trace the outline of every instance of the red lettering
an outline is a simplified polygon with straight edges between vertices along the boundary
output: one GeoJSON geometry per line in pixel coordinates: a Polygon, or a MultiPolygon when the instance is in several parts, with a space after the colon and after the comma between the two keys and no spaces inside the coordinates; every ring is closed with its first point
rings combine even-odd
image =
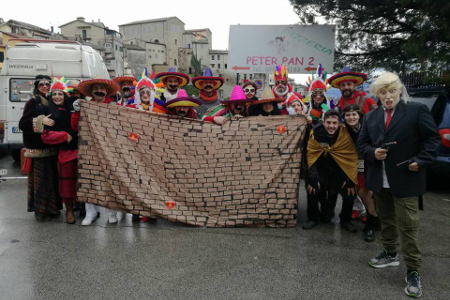
{"type": "Polygon", "coordinates": [[[285,64],[287,62],[288,58],[287,57],[283,57],[282,60],[282,64],[285,64]]]}
{"type": "Polygon", "coordinates": [[[272,57],[272,65],[277,65],[277,58],[276,57],[272,57]]]}
{"type": "Polygon", "coordinates": [[[304,61],[304,57],[301,58],[301,61],[297,56],[296,58],[295,61],[296,59],[295,65],[299,65],[297,64],[302,65],[303,65],[304,61]]]}
{"type": "Polygon", "coordinates": [[[257,57],[252,57],[252,65],[257,65],[257,57]]]}
{"type": "Polygon", "coordinates": [[[265,65],[271,65],[271,57],[269,56],[270,57],[265,57],[265,65]]]}
{"type": "Polygon", "coordinates": [[[314,65],[314,57],[310,57],[309,60],[309,65],[314,65]]]}
{"type": "Polygon", "coordinates": [[[248,65],[248,63],[253,59],[251,57],[247,57],[246,60],[246,65],[248,65]]]}
{"type": "Polygon", "coordinates": [[[291,58],[289,61],[288,65],[290,65],[294,64],[294,58],[291,58]]]}

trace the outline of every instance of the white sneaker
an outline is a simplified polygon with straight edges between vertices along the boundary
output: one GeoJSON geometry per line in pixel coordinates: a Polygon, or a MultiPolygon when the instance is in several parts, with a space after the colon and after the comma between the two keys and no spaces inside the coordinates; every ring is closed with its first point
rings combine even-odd
{"type": "Polygon", "coordinates": [[[91,217],[93,216],[86,216],[83,220],[81,224],[82,226],[86,226],[91,225],[91,223],[97,219],[97,216],[91,217]]]}
{"type": "Polygon", "coordinates": [[[124,213],[122,212],[117,212],[117,214],[116,214],[118,222],[119,222],[123,219],[124,213]]]}
{"type": "Polygon", "coordinates": [[[112,224],[117,223],[118,221],[118,219],[116,215],[110,215],[109,217],[108,215],[109,223],[112,224]]]}

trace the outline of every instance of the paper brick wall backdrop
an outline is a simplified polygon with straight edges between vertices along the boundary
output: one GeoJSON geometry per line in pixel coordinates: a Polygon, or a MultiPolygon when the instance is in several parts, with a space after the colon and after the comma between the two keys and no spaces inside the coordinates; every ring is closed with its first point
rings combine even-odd
{"type": "Polygon", "coordinates": [[[151,113],[127,108],[84,101],[82,105],[80,125],[78,200],[146,216],[150,215],[187,224],[211,227],[255,226],[282,227],[296,226],[298,188],[301,158],[302,153],[299,144],[304,136],[305,122],[303,117],[278,116],[274,117],[253,117],[230,121],[223,126],[187,119],[151,113]]]}

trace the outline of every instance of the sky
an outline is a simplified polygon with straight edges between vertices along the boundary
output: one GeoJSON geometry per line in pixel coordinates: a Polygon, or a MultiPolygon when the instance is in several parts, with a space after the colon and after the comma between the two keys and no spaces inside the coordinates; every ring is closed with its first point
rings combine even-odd
{"type": "MultiPolygon", "coordinates": [[[[185,23],[185,29],[211,28],[212,33],[213,49],[224,50],[228,49],[229,26],[238,24],[245,25],[287,25],[299,23],[299,18],[288,0],[244,0],[209,1],[201,0],[133,1],[92,1],[80,0],[73,2],[40,2],[25,0],[20,1],[20,8],[16,1],[4,1],[2,5],[0,16],[5,22],[12,19],[29,23],[47,29],[54,25],[55,31],[59,26],[74,20],[78,17],[84,17],[88,22],[100,19],[109,29],[119,30],[119,25],[135,21],[176,16],[185,23]]],[[[299,75],[294,78],[299,83],[305,80],[299,75]]]]}

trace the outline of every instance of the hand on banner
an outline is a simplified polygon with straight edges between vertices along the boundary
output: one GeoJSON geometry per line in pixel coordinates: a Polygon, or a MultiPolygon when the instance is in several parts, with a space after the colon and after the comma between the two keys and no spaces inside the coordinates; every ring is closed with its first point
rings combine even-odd
{"type": "Polygon", "coordinates": [[[215,117],[214,120],[215,123],[219,125],[223,125],[229,120],[225,117],[219,116],[220,117],[215,117]]]}
{"type": "Polygon", "coordinates": [[[72,136],[70,134],[68,134],[67,141],[68,145],[72,140],[73,139],[72,136]]]}

